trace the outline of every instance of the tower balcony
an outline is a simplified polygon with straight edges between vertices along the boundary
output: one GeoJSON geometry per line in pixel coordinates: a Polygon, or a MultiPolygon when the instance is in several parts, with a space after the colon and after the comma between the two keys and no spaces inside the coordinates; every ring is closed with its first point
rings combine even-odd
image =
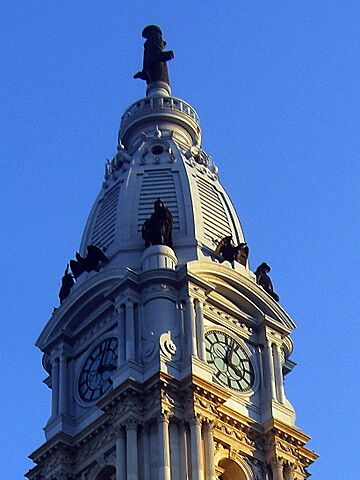
{"type": "Polygon", "coordinates": [[[119,142],[129,151],[137,147],[140,141],[142,132],[146,132],[146,126],[153,127],[156,123],[161,129],[165,129],[173,132],[175,140],[184,148],[188,148],[194,145],[200,146],[201,142],[201,129],[198,115],[192,106],[183,100],[169,95],[168,91],[163,88],[156,88],[152,89],[148,88],[147,97],[138,100],[128,107],[125,111],[121,119],[119,134],[119,142]]]}

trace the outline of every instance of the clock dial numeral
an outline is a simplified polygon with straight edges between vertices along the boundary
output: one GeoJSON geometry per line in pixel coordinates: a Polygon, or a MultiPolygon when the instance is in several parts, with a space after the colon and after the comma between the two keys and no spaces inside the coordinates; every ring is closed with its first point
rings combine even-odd
{"type": "Polygon", "coordinates": [[[78,387],[80,398],[86,402],[91,402],[96,400],[109,390],[112,384],[111,375],[117,369],[118,347],[118,338],[112,337],[104,340],[91,352],[84,365],[79,376],[78,387]]]}
{"type": "Polygon", "coordinates": [[[246,392],[251,390],[254,384],[255,375],[253,366],[248,355],[245,350],[232,336],[220,331],[212,330],[205,335],[206,347],[206,357],[209,364],[213,366],[215,370],[214,374],[218,381],[227,387],[237,391],[246,392]]]}

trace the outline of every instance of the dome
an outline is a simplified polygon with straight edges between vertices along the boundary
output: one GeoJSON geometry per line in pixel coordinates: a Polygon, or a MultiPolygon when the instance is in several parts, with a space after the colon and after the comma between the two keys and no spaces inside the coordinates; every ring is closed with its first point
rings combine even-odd
{"type": "Polygon", "coordinates": [[[171,212],[173,219],[173,246],[179,265],[207,256],[216,256],[215,250],[220,240],[231,235],[235,244],[244,243],[244,235],[236,212],[218,177],[218,171],[211,159],[201,147],[201,129],[197,113],[187,102],[170,95],[169,86],[160,82],[148,86],[147,96],[137,101],[127,108],[121,120],[117,155],[106,165],[105,178],[101,191],[90,213],[81,242],[81,252],[85,254],[87,245],[95,245],[101,247],[117,266],[130,266],[135,269],[139,267],[144,248],[144,241],[141,234],[142,225],[152,214],[155,200],[160,199],[171,212]]]}

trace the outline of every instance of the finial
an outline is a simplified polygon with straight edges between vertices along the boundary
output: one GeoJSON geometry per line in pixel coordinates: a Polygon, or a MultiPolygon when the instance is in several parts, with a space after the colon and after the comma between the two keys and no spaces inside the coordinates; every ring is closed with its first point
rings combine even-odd
{"type": "Polygon", "coordinates": [[[169,86],[169,78],[167,64],[168,61],[174,58],[174,54],[172,50],[168,51],[163,51],[167,43],[163,40],[161,29],[155,25],[150,25],[145,27],[142,33],[142,37],[146,39],[144,46],[143,69],[135,74],[132,78],[139,78],[146,81],[147,85],[149,85],[154,82],[164,82],[169,86]]]}

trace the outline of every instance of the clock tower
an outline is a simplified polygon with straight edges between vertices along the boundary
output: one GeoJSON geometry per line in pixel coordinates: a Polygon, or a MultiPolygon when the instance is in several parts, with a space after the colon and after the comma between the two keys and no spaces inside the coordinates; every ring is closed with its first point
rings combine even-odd
{"type": "Polygon", "coordinates": [[[145,39],[143,69],[133,76],[147,82],[146,96],[136,101],[125,110],[120,123],[117,153],[106,165],[104,180],[85,227],[79,251],[66,267],[59,296],[61,301],[38,338],[37,345],[43,353],[43,365],[47,375],[45,382],[52,392],[51,415],[45,427],[46,441],[30,457],[35,465],[26,475],[29,480],[216,480],[303,480],[309,477],[308,467],[318,456],[306,447],[309,437],[296,426],[294,409],[286,396],[283,377],[293,369],[291,333],[296,325],[281,306],[268,275],[270,268],[265,262],[253,272],[249,266],[249,251],[237,213],[219,180],[218,169],[203,148],[199,118],[192,106],[171,94],[167,64],[173,57],[172,51],[166,51],[160,28],[151,24],[142,31],[145,39]]]}

